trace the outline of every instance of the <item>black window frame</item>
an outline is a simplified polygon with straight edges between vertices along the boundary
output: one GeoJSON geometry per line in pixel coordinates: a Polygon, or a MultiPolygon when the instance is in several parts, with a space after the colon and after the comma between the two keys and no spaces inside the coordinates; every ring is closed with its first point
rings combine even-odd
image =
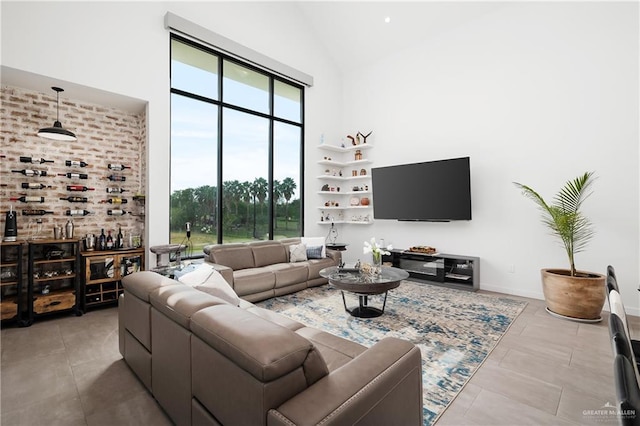
{"type": "MultiPolygon", "coordinates": [[[[268,211],[268,230],[269,240],[273,240],[275,212],[277,200],[273,198],[274,188],[274,123],[277,122],[295,126],[300,129],[299,188],[300,199],[299,226],[300,237],[304,235],[304,196],[305,178],[304,173],[305,151],[305,86],[287,78],[223,52],[181,36],[171,33],[169,41],[169,59],[170,95],[177,95],[218,106],[217,151],[217,179],[216,186],[217,190],[216,209],[216,242],[222,245],[224,237],[224,230],[222,226],[224,213],[223,162],[224,140],[223,142],[224,109],[227,108],[269,120],[268,175],[269,202],[268,211]],[[173,39],[218,57],[218,100],[182,90],[173,88],[171,84],[171,72],[172,50],[171,46],[173,39]],[[224,76],[223,67],[226,60],[267,76],[269,80],[269,113],[264,113],[224,102],[223,83],[224,76]],[[300,107],[300,123],[274,116],[274,84],[276,80],[298,88],[301,92],[300,107]]],[[[171,207],[172,188],[170,188],[169,195],[171,207]]],[[[202,254],[189,256],[202,258],[202,254]]],[[[170,219],[169,233],[171,236],[171,217],[170,219]]],[[[170,153],[172,148],[172,141],[170,137],[170,153]]],[[[170,164],[170,174],[173,173],[170,164]]]]}

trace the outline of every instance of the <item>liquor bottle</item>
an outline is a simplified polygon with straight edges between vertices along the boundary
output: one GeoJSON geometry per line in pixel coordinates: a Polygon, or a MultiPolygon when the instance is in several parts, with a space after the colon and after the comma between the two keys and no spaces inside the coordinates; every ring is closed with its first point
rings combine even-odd
{"type": "Polygon", "coordinates": [[[120,249],[123,248],[124,248],[124,237],[122,233],[121,227],[119,227],[119,229],[116,240],[116,248],[120,249]]]}
{"type": "Polygon", "coordinates": [[[128,191],[127,189],[116,187],[107,187],[106,190],[107,193],[122,193],[128,191]]]}
{"type": "Polygon", "coordinates": [[[66,160],[65,163],[66,166],[72,166],[87,167],[88,165],[86,162],[78,160],[66,160]]]}
{"type": "Polygon", "coordinates": [[[106,238],[103,227],[101,230],[101,233],[98,239],[98,248],[101,252],[102,251],[106,250],[106,238]]]}
{"type": "Polygon", "coordinates": [[[65,176],[69,178],[75,178],[84,179],[88,179],[88,174],[78,173],[64,173],[60,174],[59,172],[58,176],[65,176]]]}
{"type": "Polygon", "coordinates": [[[129,202],[127,201],[129,200],[118,197],[114,197],[107,200],[101,200],[100,203],[121,204],[125,204],[129,202]]]}
{"type": "Polygon", "coordinates": [[[12,170],[12,172],[16,173],[20,173],[26,176],[47,176],[47,171],[34,170],[28,169],[25,169],[21,170],[12,170]]]}
{"type": "Polygon", "coordinates": [[[70,216],[85,216],[91,214],[91,212],[87,210],[81,209],[74,209],[70,210],[65,211],[65,215],[70,216]]]}
{"type": "Polygon", "coordinates": [[[54,161],[52,160],[45,160],[44,158],[36,159],[31,157],[21,156],[20,157],[20,162],[27,163],[39,164],[46,163],[54,163],[54,161]]]}
{"type": "Polygon", "coordinates": [[[19,197],[11,197],[10,199],[11,201],[30,202],[38,202],[43,203],[45,200],[45,198],[40,196],[23,196],[19,197]]]}
{"type": "Polygon", "coordinates": [[[83,203],[88,201],[87,197],[71,196],[67,196],[69,197],[60,197],[60,200],[65,200],[70,202],[74,202],[83,203]]]}
{"type": "Polygon", "coordinates": [[[119,181],[123,182],[126,181],[126,177],[125,176],[117,175],[110,175],[106,178],[112,181],[119,181]]]}
{"type": "Polygon", "coordinates": [[[126,214],[127,212],[123,210],[119,209],[111,209],[107,210],[107,212],[108,215],[117,216],[121,216],[126,214]]]}
{"type": "Polygon", "coordinates": [[[83,191],[81,192],[88,191],[92,191],[96,189],[94,188],[92,188],[81,185],[69,185],[66,187],[68,191],[83,191]]]}
{"type": "Polygon", "coordinates": [[[128,166],[115,164],[108,164],[108,169],[116,171],[120,171],[122,170],[129,169],[132,167],[128,166]]]}
{"type": "Polygon", "coordinates": [[[22,215],[27,216],[39,216],[49,214],[54,214],[54,212],[52,211],[48,211],[41,209],[25,209],[23,210],[22,211],[22,215]]]}
{"type": "Polygon", "coordinates": [[[38,189],[51,188],[51,185],[46,185],[39,183],[32,183],[25,182],[21,183],[21,188],[26,189],[38,189]]]}
{"type": "Polygon", "coordinates": [[[114,246],[114,242],[112,237],[111,234],[111,230],[109,230],[108,233],[106,240],[106,246],[107,250],[112,250],[114,246]]]}

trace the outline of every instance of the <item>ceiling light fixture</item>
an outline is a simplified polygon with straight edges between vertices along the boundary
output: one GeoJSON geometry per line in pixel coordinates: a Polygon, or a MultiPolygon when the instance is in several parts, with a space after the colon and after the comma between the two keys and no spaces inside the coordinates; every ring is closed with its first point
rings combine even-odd
{"type": "Polygon", "coordinates": [[[43,138],[55,140],[66,141],[76,141],[77,139],[76,135],[72,132],[64,128],[59,120],[59,93],[65,90],[58,87],[52,87],[53,90],[57,92],[56,109],[57,113],[56,120],[52,127],[43,128],[38,131],[37,135],[43,138]]]}
{"type": "Polygon", "coordinates": [[[389,22],[390,24],[391,18],[388,16],[384,18],[384,22],[388,24],[389,22]]]}

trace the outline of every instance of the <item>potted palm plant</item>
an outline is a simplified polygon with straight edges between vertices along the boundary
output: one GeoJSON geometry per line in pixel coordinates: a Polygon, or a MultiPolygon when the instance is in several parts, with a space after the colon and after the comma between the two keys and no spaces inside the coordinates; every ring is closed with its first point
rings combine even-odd
{"type": "Polygon", "coordinates": [[[591,221],[581,213],[581,206],[591,193],[591,188],[594,178],[593,172],[587,172],[575,179],[567,181],[549,204],[531,187],[515,182],[516,186],[521,189],[524,195],[535,202],[542,212],[542,222],[550,229],[552,234],[561,240],[569,260],[569,269],[554,269],[550,268],[541,270],[543,290],[548,313],[569,319],[593,322],[601,321],[600,315],[605,301],[605,275],[577,270],[575,264],[575,254],[584,250],[594,233],[591,221]]]}

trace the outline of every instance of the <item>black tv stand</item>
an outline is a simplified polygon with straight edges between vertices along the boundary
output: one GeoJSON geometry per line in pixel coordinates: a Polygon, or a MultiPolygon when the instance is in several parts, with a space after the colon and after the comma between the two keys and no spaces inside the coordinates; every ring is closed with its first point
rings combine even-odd
{"type": "Polygon", "coordinates": [[[385,256],[385,261],[391,261],[394,267],[400,268],[406,270],[411,275],[408,279],[412,281],[421,282],[470,291],[477,291],[479,288],[479,266],[480,259],[477,257],[439,253],[431,254],[427,254],[394,249],[389,256],[385,256]]]}

